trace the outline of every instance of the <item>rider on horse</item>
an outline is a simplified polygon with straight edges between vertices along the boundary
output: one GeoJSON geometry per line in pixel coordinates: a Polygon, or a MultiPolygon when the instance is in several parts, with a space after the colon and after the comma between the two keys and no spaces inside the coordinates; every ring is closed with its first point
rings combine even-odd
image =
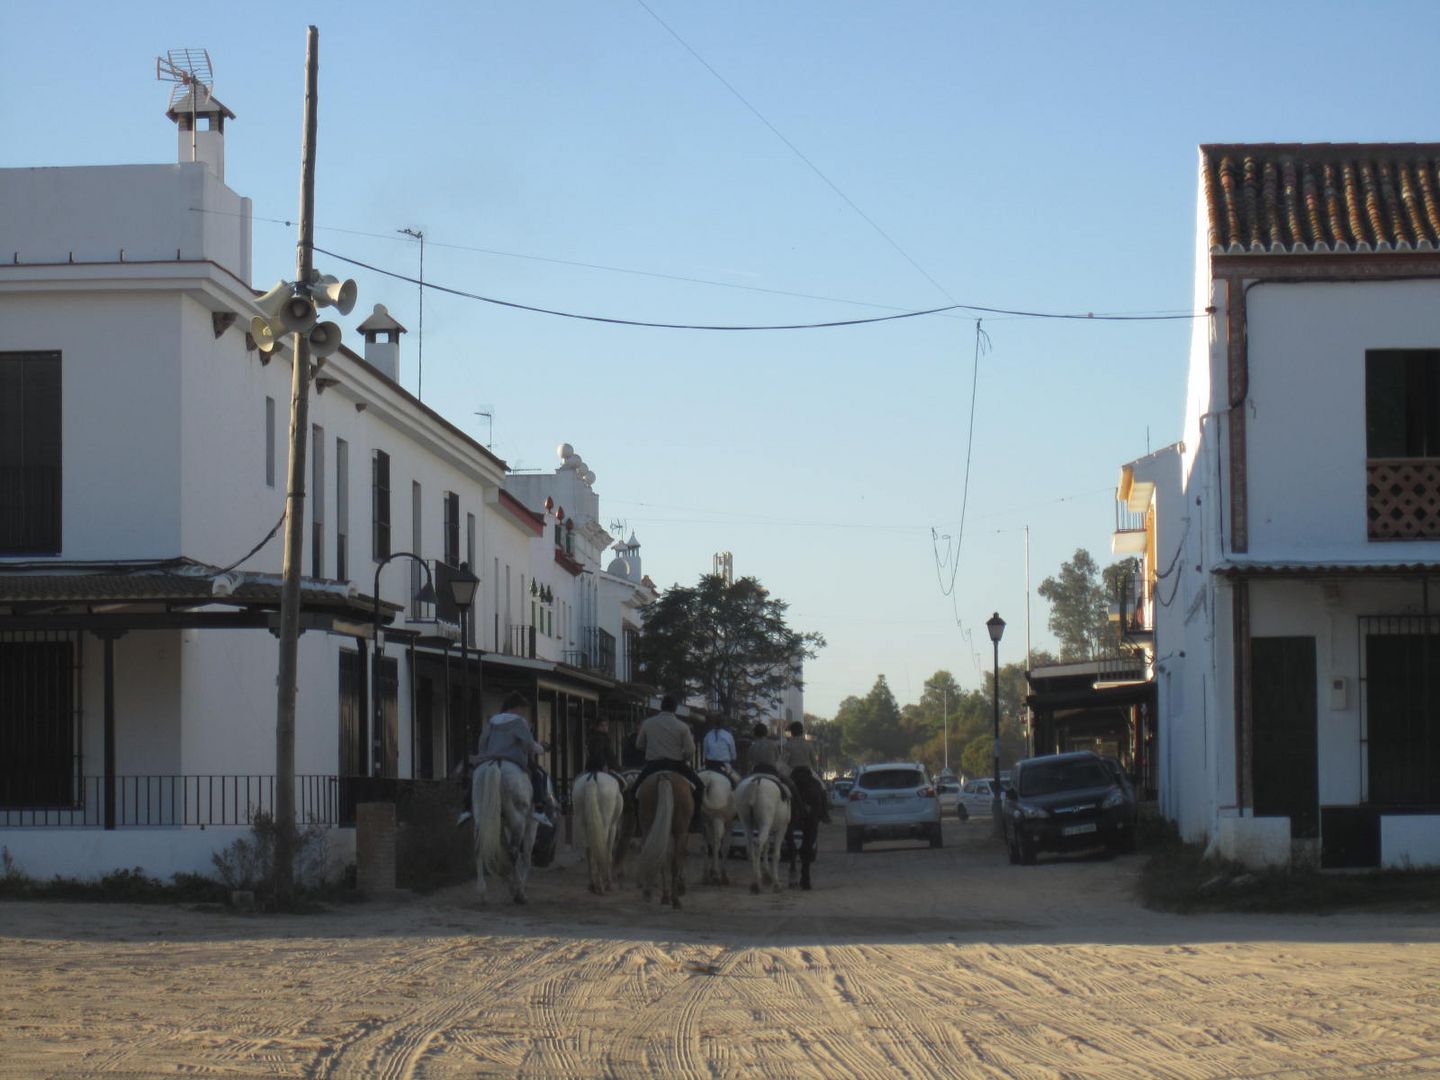
{"type": "MultiPolygon", "coordinates": [[[[487,721],[482,731],[476,753],[470,760],[472,766],[488,761],[509,761],[528,772],[532,784],[535,813],[542,818],[549,807],[547,775],[537,758],[544,748],[532,736],[523,711],[529,707],[529,700],[524,693],[512,692],[504,699],[502,710],[487,721]]],[[[466,785],[466,804],[457,823],[462,824],[470,820],[472,808],[468,804],[470,788],[466,785]]],[[[543,823],[550,824],[547,817],[543,823]]]]}
{"type": "Polygon", "coordinates": [[[816,774],[815,752],[814,745],[805,737],[803,723],[797,720],[790,723],[787,729],[789,734],[781,753],[781,759],[788,767],[792,783],[803,796],[806,802],[815,809],[820,823],[830,823],[828,800],[824,786],[816,774]]]}
{"type": "Polygon", "coordinates": [[[779,783],[786,798],[793,804],[798,804],[798,793],[788,776],[789,766],[782,760],[780,744],[769,736],[767,726],[762,722],[756,722],[752,732],[752,741],[749,748],[750,770],[751,775],[759,774],[771,777],[779,783]]]}
{"type": "Polygon", "coordinates": [[[645,764],[634,782],[632,790],[637,791],[648,776],[661,771],[672,771],[684,777],[694,788],[694,803],[697,810],[703,803],[704,785],[690,764],[695,754],[694,736],[689,726],[675,715],[676,699],[671,695],[666,695],[661,702],[661,711],[649,717],[642,723],[636,736],[636,747],[645,754],[645,764]]]}
{"type": "Polygon", "coordinates": [[[705,768],[722,773],[731,781],[732,785],[738,785],[739,777],[735,770],[735,763],[737,756],[735,741],[731,733],[724,725],[723,719],[717,716],[711,718],[710,726],[702,742],[702,754],[705,768]]]}
{"type": "Polygon", "coordinates": [[[608,721],[603,717],[596,720],[586,737],[585,744],[585,757],[582,772],[608,772],[613,775],[618,773],[615,757],[609,733],[608,721]]]}

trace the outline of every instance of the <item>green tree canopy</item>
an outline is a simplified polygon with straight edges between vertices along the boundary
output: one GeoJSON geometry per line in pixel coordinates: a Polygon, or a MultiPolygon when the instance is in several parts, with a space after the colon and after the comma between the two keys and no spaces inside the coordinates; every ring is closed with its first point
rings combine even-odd
{"type": "Polygon", "coordinates": [[[771,596],[754,576],[728,581],[719,574],[703,575],[694,587],[675,585],[644,609],[644,625],[639,644],[640,665],[646,682],[678,697],[703,696],[732,724],[748,724],[771,714],[779,705],[787,688],[801,685],[803,660],[814,657],[825,642],[819,633],[801,633],[791,628],[784,617],[789,605],[771,596]]]}
{"type": "Polygon", "coordinates": [[[1078,661],[1113,654],[1118,646],[1118,636],[1109,621],[1109,606],[1117,595],[1120,582],[1127,575],[1135,573],[1138,565],[1134,559],[1121,560],[1102,571],[1086,549],[1078,548],[1070,560],[1063,563],[1055,576],[1047,577],[1036,591],[1050,603],[1051,610],[1048,625],[1059,641],[1061,662],[1078,661]]]}
{"type": "Polygon", "coordinates": [[[884,676],[880,674],[864,699],[846,698],[836,716],[842,725],[842,749],[850,762],[868,762],[889,760],[907,755],[910,745],[907,730],[902,726],[900,710],[884,676]]]}

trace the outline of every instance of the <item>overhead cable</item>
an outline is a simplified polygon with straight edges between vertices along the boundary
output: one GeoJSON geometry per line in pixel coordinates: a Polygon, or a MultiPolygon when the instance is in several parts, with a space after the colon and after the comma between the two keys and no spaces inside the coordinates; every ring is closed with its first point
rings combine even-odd
{"type": "Polygon", "coordinates": [[[1006,309],[965,304],[954,304],[876,317],[804,323],[731,325],[648,321],[571,312],[515,302],[418,279],[315,246],[313,250],[328,257],[398,280],[443,293],[507,308],[558,317],[606,324],[650,328],[720,332],[799,330],[845,327],[894,321],[939,314],[957,310],[1038,318],[1101,321],[1160,321],[1189,320],[1208,317],[1208,312],[1175,314],[1139,315],[1081,313],[1051,313],[1006,309]]]}

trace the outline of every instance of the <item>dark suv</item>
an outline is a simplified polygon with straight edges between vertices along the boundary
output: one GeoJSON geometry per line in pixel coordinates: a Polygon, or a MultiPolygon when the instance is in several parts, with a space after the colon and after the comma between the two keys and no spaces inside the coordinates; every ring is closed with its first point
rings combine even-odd
{"type": "Polygon", "coordinates": [[[1133,851],[1135,840],[1135,807],[1133,795],[1115,776],[1100,757],[1087,751],[1030,758],[1020,761],[1004,791],[1003,826],[1011,863],[1034,863],[1040,850],[1063,851],[1103,845],[1113,851],[1133,851]]]}

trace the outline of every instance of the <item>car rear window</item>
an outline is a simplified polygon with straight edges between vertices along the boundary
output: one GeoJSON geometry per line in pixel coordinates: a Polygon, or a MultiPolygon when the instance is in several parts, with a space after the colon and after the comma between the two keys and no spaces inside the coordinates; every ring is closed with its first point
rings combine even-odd
{"type": "Polygon", "coordinates": [[[858,782],[860,787],[869,790],[894,790],[921,787],[924,782],[923,774],[919,770],[911,769],[883,769],[868,771],[861,775],[858,782]]]}
{"type": "Polygon", "coordinates": [[[1026,766],[1021,770],[1019,792],[1020,796],[1035,796],[1070,790],[1104,787],[1115,783],[1108,770],[1099,760],[1073,760],[1069,761],[1035,763],[1026,766]]]}

